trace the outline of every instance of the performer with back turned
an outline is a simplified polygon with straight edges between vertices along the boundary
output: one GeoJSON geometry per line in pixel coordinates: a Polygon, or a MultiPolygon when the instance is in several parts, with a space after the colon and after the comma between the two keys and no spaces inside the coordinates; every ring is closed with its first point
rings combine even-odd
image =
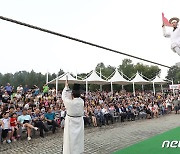
{"type": "Polygon", "coordinates": [[[163,32],[164,36],[168,38],[170,37],[171,39],[171,49],[180,56],[180,27],[178,27],[179,18],[175,17],[174,17],[170,19],[169,22],[171,25],[172,28],[173,26],[173,31],[169,33],[165,31],[167,30],[165,28],[166,24],[164,23],[163,22],[162,29],[163,27],[163,32]]]}
{"type": "Polygon", "coordinates": [[[82,154],[84,151],[84,122],[83,118],[84,112],[84,103],[83,99],[80,98],[81,93],[80,86],[79,84],[74,84],[72,91],[72,93],[70,90],[68,86],[68,81],[66,80],[65,84],[65,88],[63,89],[62,96],[63,101],[66,108],[67,112],[65,119],[64,133],[63,148],[63,154],[82,154]]]}

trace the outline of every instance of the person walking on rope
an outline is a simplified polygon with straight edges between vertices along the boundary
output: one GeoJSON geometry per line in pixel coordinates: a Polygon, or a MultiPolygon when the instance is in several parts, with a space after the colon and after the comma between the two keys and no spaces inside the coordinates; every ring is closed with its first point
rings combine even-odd
{"type": "Polygon", "coordinates": [[[173,31],[169,33],[167,32],[166,31],[165,25],[166,26],[163,22],[162,29],[163,27],[163,33],[164,37],[171,38],[171,49],[180,56],[180,27],[178,27],[179,18],[175,17],[174,17],[170,19],[169,22],[172,26],[173,27],[173,31]]]}
{"type": "Polygon", "coordinates": [[[84,151],[84,122],[83,118],[84,112],[84,102],[82,98],[80,98],[81,93],[80,86],[79,84],[74,84],[72,91],[71,93],[70,88],[69,90],[67,79],[65,83],[65,88],[63,89],[62,96],[63,102],[66,108],[67,112],[65,119],[64,133],[63,146],[63,154],[82,154],[84,151]]]}

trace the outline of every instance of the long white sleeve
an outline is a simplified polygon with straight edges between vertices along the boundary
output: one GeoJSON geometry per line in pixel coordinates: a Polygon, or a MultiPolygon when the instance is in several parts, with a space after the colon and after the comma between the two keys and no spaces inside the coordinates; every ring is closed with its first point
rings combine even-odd
{"type": "Polygon", "coordinates": [[[68,87],[65,87],[62,92],[62,98],[63,102],[65,105],[66,106],[68,105],[66,104],[72,100],[72,97],[71,92],[70,92],[68,87]]]}
{"type": "Polygon", "coordinates": [[[172,35],[170,33],[166,32],[166,30],[165,26],[161,28],[163,29],[163,36],[168,38],[172,35]]]}

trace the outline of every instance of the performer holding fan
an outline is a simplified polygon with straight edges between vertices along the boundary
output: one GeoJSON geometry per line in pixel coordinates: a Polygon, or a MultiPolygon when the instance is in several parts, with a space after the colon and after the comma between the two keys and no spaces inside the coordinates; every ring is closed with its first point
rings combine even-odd
{"type": "Polygon", "coordinates": [[[180,56],[180,27],[178,27],[179,18],[175,17],[174,17],[169,20],[169,24],[167,21],[168,21],[164,16],[164,14],[162,14],[163,24],[162,26],[163,30],[164,37],[171,38],[171,49],[180,56]],[[173,31],[169,33],[167,32],[166,31],[166,30],[165,26],[173,27],[173,31]]]}
{"type": "Polygon", "coordinates": [[[80,86],[79,84],[74,84],[72,91],[72,93],[70,90],[68,86],[68,77],[66,76],[65,88],[64,89],[62,93],[62,98],[67,111],[67,113],[65,119],[64,133],[63,148],[63,154],[82,154],[84,151],[84,122],[83,118],[84,112],[84,103],[83,99],[80,98],[81,93],[80,86]]]}

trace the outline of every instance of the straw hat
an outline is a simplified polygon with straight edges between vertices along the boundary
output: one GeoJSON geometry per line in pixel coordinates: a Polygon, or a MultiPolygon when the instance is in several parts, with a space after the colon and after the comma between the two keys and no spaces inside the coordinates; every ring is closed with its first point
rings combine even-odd
{"type": "Polygon", "coordinates": [[[172,24],[172,22],[176,21],[178,23],[179,22],[179,18],[175,17],[171,18],[169,21],[169,23],[172,24]]]}

